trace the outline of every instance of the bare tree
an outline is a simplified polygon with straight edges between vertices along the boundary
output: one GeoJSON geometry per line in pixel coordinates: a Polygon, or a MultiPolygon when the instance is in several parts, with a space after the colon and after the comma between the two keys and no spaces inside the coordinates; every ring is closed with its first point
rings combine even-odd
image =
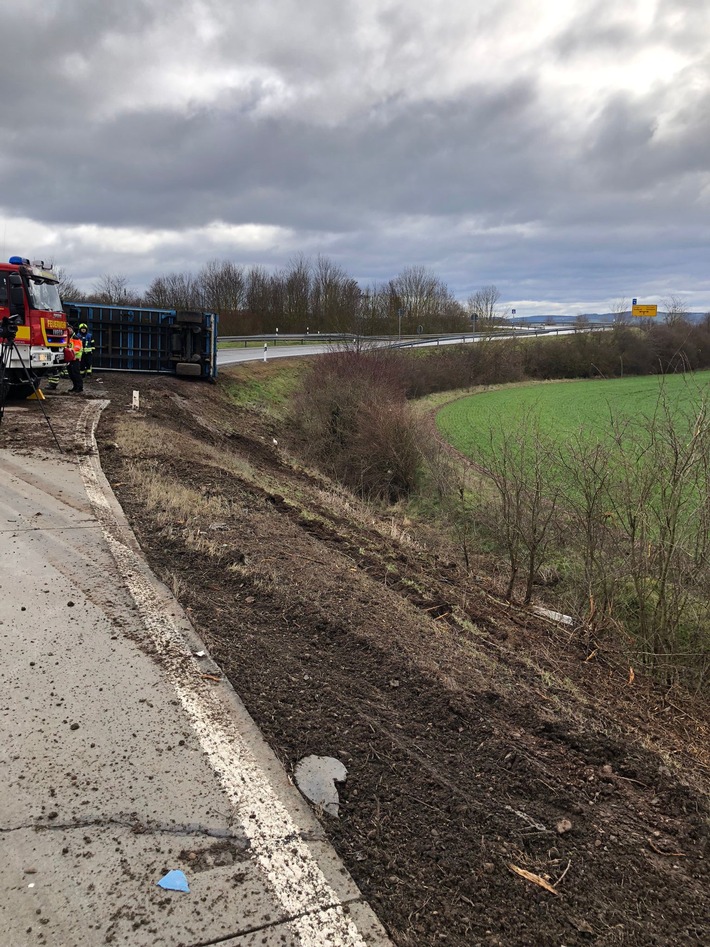
{"type": "Polygon", "coordinates": [[[200,285],[194,276],[188,273],[176,273],[156,278],[151,284],[145,294],[144,300],[150,307],[183,310],[203,309],[203,295],[200,285]]]}
{"type": "Polygon", "coordinates": [[[92,301],[109,305],[119,306],[133,304],[135,297],[128,288],[128,279],[125,275],[111,274],[104,274],[95,282],[92,293],[92,301]]]}
{"type": "Polygon", "coordinates": [[[614,324],[624,324],[629,321],[630,313],[630,309],[629,300],[623,296],[609,302],[609,311],[614,314],[614,324]]]}
{"type": "Polygon", "coordinates": [[[469,297],[467,301],[467,305],[468,313],[475,323],[485,320],[490,322],[501,315],[498,305],[500,298],[500,293],[498,289],[495,285],[487,285],[478,290],[469,297]]]}
{"type": "MultiPolygon", "coordinates": [[[[298,254],[289,261],[286,271],[280,275],[285,291],[283,311],[282,315],[277,318],[282,327],[290,331],[303,331],[308,326],[317,330],[326,329],[326,325],[322,323],[320,314],[316,315],[310,311],[310,303],[312,279],[312,262],[302,254],[298,254]]],[[[273,328],[279,328],[277,323],[273,328]]]]}
{"type": "Polygon", "coordinates": [[[390,331],[413,333],[421,326],[424,332],[460,330],[466,327],[466,320],[462,308],[444,282],[428,269],[419,265],[406,268],[388,284],[387,291],[389,298],[387,308],[390,314],[390,331]]]}
{"type": "Polygon", "coordinates": [[[84,300],[84,295],[78,288],[72,279],[62,267],[55,267],[54,271],[59,280],[58,285],[59,294],[62,301],[68,300],[74,302],[80,302],[84,300]]]}
{"type": "Polygon", "coordinates": [[[661,304],[666,313],[666,322],[671,325],[687,320],[688,316],[687,308],[681,296],[676,294],[672,294],[662,300],[661,304]]]}
{"type": "Polygon", "coordinates": [[[581,561],[581,583],[572,583],[579,598],[574,602],[575,610],[587,609],[586,622],[593,631],[611,620],[615,602],[615,595],[622,578],[617,557],[613,519],[609,511],[609,491],[614,475],[611,444],[590,440],[586,432],[579,431],[567,440],[564,449],[558,456],[559,470],[564,473],[564,486],[565,530],[567,545],[577,552],[581,561]]]}
{"type": "Polygon", "coordinates": [[[509,578],[506,596],[511,601],[518,575],[524,569],[525,581],[524,604],[531,602],[535,577],[544,560],[551,537],[550,526],[553,520],[560,491],[556,478],[552,475],[554,451],[542,433],[539,419],[529,410],[514,430],[490,429],[489,434],[489,449],[484,463],[498,494],[499,529],[508,555],[509,565],[509,578]]]}
{"type": "Polygon", "coordinates": [[[310,307],[314,324],[327,326],[331,330],[359,334],[360,300],[360,290],[355,280],[349,277],[341,267],[325,257],[319,255],[312,267],[311,296],[310,307]]]}
{"type": "Polygon", "coordinates": [[[687,411],[679,411],[662,389],[654,415],[631,428],[627,423],[622,432],[615,426],[615,435],[619,456],[609,496],[626,563],[625,574],[634,594],[626,606],[628,630],[636,637],[637,647],[645,662],[658,669],[669,666],[694,638],[701,644],[703,635],[707,643],[707,558],[710,547],[709,508],[710,413],[706,401],[687,411]]]}
{"type": "Polygon", "coordinates": [[[248,271],[246,275],[245,290],[245,299],[247,309],[260,316],[268,310],[269,288],[269,276],[266,270],[260,266],[253,266],[248,271]]]}
{"type": "Polygon", "coordinates": [[[245,299],[245,278],[243,268],[229,261],[210,260],[202,269],[197,278],[202,297],[202,303],[205,308],[220,313],[230,310],[238,310],[243,308],[245,299]]]}

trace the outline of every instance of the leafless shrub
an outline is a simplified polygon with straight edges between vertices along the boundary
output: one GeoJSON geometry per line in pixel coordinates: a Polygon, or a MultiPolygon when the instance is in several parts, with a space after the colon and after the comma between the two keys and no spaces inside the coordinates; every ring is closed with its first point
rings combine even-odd
{"type": "Polygon", "coordinates": [[[671,666],[707,667],[710,645],[707,629],[710,618],[708,556],[710,549],[710,414],[706,400],[684,412],[671,405],[666,393],[661,391],[654,414],[633,426],[615,424],[616,447],[621,460],[615,464],[616,476],[609,490],[609,501],[622,552],[627,586],[625,599],[619,602],[625,622],[644,661],[671,679],[671,666]],[[682,659],[695,656],[697,662],[682,659]]]}
{"type": "Polygon", "coordinates": [[[399,358],[393,353],[344,350],[324,355],[309,374],[293,405],[292,417],[303,436],[303,445],[307,456],[340,481],[367,498],[382,498],[393,502],[409,494],[417,483],[422,462],[420,443],[424,442],[417,422],[405,399],[399,358]]]}
{"type": "Polygon", "coordinates": [[[511,600],[519,573],[524,572],[524,604],[531,602],[536,574],[543,563],[552,535],[550,528],[556,509],[560,491],[557,480],[549,475],[554,454],[551,442],[542,433],[539,421],[532,412],[528,412],[514,430],[489,430],[489,448],[484,459],[488,473],[496,489],[498,500],[496,512],[501,537],[509,561],[509,577],[506,595],[511,600]]]}
{"type": "Polygon", "coordinates": [[[573,606],[576,613],[583,614],[587,625],[593,632],[611,619],[618,585],[621,579],[616,556],[617,546],[610,507],[609,490],[613,479],[612,450],[609,444],[590,439],[581,431],[571,437],[558,456],[557,467],[564,486],[564,541],[568,550],[578,554],[581,567],[574,585],[573,606]]]}

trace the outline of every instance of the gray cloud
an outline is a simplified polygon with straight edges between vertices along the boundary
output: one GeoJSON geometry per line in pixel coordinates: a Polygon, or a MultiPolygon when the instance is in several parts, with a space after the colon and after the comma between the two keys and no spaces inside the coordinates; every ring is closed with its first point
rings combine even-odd
{"type": "Polygon", "coordinates": [[[13,241],[21,220],[35,221],[57,260],[87,282],[106,270],[127,273],[136,286],[169,269],[195,268],[208,257],[240,255],[239,262],[280,265],[297,249],[330,255],[361,280],[387,279],[410,263],[432,266],[461,297],[482,283],[496,282],[509,299],[576,305],[633,293],[688,292],[700,307],[710,305],[704,259],[710,191],[710,72],[705,52],[710,29],[704,4],[661,2],[647,21],[604,0],[576,3],[577,12],[540,27],[524,0],[477,5],[455,0],[437,9],[422,0],[333,4],[327,0],[238,5],[221,0],[129,0],[119,6],[79,0],[54,0],[31,18],[0,1],[4,35],[13,37],[0,64],[0,213],[13,241]],[[134,231],[142,237],[158,232],[149,252],[131,254],[130,237],[134,231]],[[221,237],[216,223],[257,230],[221,237]],[[275,228],[272,245],[264,246],[263,227],[275,228]]]}

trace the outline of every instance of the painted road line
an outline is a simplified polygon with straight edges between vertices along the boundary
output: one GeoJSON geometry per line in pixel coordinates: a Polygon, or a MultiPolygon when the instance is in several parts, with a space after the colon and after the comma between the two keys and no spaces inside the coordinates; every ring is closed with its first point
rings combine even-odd
{"type": "MultiPolygon", "coordinates": [[[[88,498],[122,578],[136,606],[174,692],[189,719],[202,748],[240,818],[256,863],[272,894],[287,915],[289,928],[304,947],[364,947],[371,939],[365,940],[301,835],[301,830],[282,802],[242,736],[218,691],[195,674],[195,661],[175,618],[175,601],[166,602],[166,592],[147,569],[137,543],[123,516],[101,468],[95,441],[95,427],[107,401],[93,401],[84,411],[79,421],[85,454],[80,458],[80,470],[88,498]]],[[[372,931],[377,943],[388,944],[385,932],[372,931]]]]}

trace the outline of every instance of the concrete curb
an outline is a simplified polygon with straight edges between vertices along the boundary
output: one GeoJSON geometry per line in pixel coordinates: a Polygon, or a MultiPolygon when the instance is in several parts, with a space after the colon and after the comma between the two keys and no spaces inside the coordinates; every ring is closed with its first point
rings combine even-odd
{"type": "MultiPolygon", "coordinates": [[[[78,436],[83,453],[78,462],[87,496],[122,579],[133,600],[147,635],[145,645],[159,662],[163,676],[167,678],[248,837],[255,862],[266,885],[285,914],[293,943],[313,947],[386,947],[391,941],[324,836],[323,830],[287,776],[228,680],[210,657],[196,658],[196,652],[208,651],[174,597],[150,570],[123,512],[101,468],[94,434],[101,414],[109,401],[88,402],[78,421],[78,436]],[[201,676],[210,672],[221,678],[218,684],[201,676]]],[[[228,943],[242,943],[242,936],[228,943]]]]}

